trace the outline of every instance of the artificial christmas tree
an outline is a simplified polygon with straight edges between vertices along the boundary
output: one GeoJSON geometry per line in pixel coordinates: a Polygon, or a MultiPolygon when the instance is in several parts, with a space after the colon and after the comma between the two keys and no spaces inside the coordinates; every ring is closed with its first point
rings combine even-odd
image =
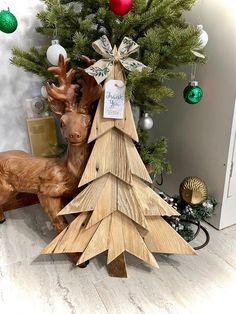
{"type": "MultiPolygon", "coordinates": [[[[35,30],[48,38],[48,46],[39,48],[33,47],[27,52],[17,48],[13,49],[12,63],[40,76],[46,81],[55,82],[54,77],[47,71],[48,63],[45,57],[47,49],[51,44],[51,40],[56,33],[61,44],[66,50],[72,62],[72,67],[82,66],[81,61],[81,55],[87,55],[91,57],[98,58],[97,54],[91,48],[91,44],[101,36],[106,35],[113,46],[120,43],[125,36],[130,37],[140,45],[138,60],[153,70],[151,71],[145,70],[141,72],[135,71],[127,73],[127,93],[132,105],[137,106],[145,113],[159,113],[166,109],[161,99],[173,96],[173,90],[165,84],[168,80],[184,78],[185,74],[175,69],[180,65],[204,62],[204,60],[195,56],[192,51],[202,52],[199,39],[200,31],[197,27],[190,25],[183,16],[183,12],[192,8],[196,0],[133,0],[133,6],[131,11],[123,17],[118,16],[111,11],[108,0],[83,0],[79,1],[61,0],[44,0],[45,5],[44,10],[37,14],[42,25],[35,30]]],[[[155,145],[162,156],[155,154],[150,158],[152,165],[158,173],[169,171],[170,167],[166,160],[167,140],[156,140],[155,145]]],[[[141,134],[140,154],[146,157],[150,151],[150,144],[146,141],[147,137],[141,134]]]]}
{"type": "Polygon", "coordinates": [[[103,118],[105,90],[108,82],[112,80],[125,82],[122,66],[124,65],[131,70],[135,68],[143,69],[144,65],[128,57],[138,48],[137,44],[131,39],[125,37],[117,51],[116,45],[113,50],[106,36],[104,36],[93,44],[94,48],[102,54],[103,58],[85,71],[91,75],[100,83],[106,78],[103,93],[100,99],[93,123],[88,142],[96,141],[79,185],[81,187],[87,185],[85,189],[66,206],[60,213],[62,215],[80,213],[78,217],[57,237],[41,253],[81,253],[78,264],[84,263],[93,257],[103,252],[108,251],[107,263],[110,267],[110,275],[121,277],[127,277],[124,252],[128,252],[143,260],[153,266],[159,267],[151,252],[191,254],[195,254],[194,250],[182,239],[162,217],[177,215],[179,214],[150,188],[145,182],[153,183],[135,147],[133,140],[138,140],[129,100],[125,99],[124,117],[120,120],[103,118]]]}

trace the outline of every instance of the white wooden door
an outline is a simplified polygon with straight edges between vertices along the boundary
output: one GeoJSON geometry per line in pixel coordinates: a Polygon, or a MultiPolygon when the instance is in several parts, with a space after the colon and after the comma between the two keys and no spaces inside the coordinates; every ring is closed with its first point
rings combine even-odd
{"type": "Polygon", "coordinates": [[[231,135],[229,151],[225,181],[225,186],[221,212],[220,229],[236,224],[236,98],[235,103],[231,135]]]}

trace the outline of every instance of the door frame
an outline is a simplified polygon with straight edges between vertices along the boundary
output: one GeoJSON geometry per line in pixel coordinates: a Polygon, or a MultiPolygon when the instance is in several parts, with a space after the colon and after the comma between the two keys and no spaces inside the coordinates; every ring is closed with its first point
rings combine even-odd
{"type": "Polygon", "coordinates": [[[235,95],[234,109],[230,139],[229,145],[228,158],[227,160],[226,171],[224,189],[222,205],[221,209],[221,213],[220,224],[219,229],[222,229],[231,225],[236,224],[236,195],[234,196],[228,196],[231,176],[232,166],[233,157],[236,143],[236,97],[235,95]]]}

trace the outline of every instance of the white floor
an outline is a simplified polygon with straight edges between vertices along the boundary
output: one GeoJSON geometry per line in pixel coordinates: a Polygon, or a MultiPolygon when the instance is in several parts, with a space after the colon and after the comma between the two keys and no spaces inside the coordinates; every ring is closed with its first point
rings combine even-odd
{"type": "Polygon", "coordinates": [[[171,313],[188,314],[192,313],[205,314],[217,313],[232,314],[236,312],[236,226],[220,231],[214,229],[207,225],[211,238],[210,244],[199,252],[197,257],[166,255],[156,255],[161,269],[153,269],[131,256],[127,257],[129,279],[119,279],[109,277],[104,266],[105,257],[101,256],[93,260],[86,269],[73,268],[66,256],[49,257],[39,257],[39,251],[53,238],[54,233],[46,216],[39,207],[32,207],[21,209],[7,213],[7,222],[0,226],[0,314],[57,314],[98,313],[153,313],[158,314],[171,313]]]}

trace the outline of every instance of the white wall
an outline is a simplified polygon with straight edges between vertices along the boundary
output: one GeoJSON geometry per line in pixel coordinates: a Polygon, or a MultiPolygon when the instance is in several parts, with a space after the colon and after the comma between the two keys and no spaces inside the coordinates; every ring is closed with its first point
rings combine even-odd
{"type": "Polygon", "coordinates": [[[25,126],[24,112],[22,111],[24,100],[31,97],[31,92],[35,83],[39,82],[39,80],[36,76],[26,73],[22,70],[10,64],[9,59],[11,56],[11,47],[18,47],[24,49],[26,49],[31,46],[36,46],[40,45],[40,37],[35,32],[36,19],[35,17],[37,12],[41,9],[42,5],[41,0],[22,0],[18,1],[10,0],[0,2],[0,10],[6,10],[8,5],[10,7],[10,11],[17,17],[18,23],[18,28],[13,34],[5,34],[0,31],[0,115],[0,151],[12,149],[20,149],[29,150],[28,137],[25,126]]]}
{"type": "MultiPolygon", "coordinates": [[[[209,194],[213,195],[219,202],[216,215],[211,219],[211,223],[217,227],[220,227],[221,210],[228,153],[232,122],[233,110],[236,91],[236,63],[235,59],[236,53],[236,4],[234,0],[200,0],[192,11],[187,17],[194,25],[203,24],[209,36],[209,42],[206,49],[208,60],[207,65],[199,66],[197,76],[200,85],[204,91],[204,98],[198,105],[190,105],[184,102],[182,94],[185,87],[189,81],[177,81],[171,84],[177,94],[174,98],[168,101],[168,112],[157,116],[155,120],[155,126],[151,133],[152,138],[156,136],[165,135],[169,140],[169,158],[173,168],[173,174],[165,177],[165,181],[163,186],[163,190],[172,195],[178,193],[179,185],[183,178],[190,175],[201,177],[207,184],[209,188],[209,194]]],[[[191,67],[184,67],[184,71],[190,74],[191,67]]]]}

